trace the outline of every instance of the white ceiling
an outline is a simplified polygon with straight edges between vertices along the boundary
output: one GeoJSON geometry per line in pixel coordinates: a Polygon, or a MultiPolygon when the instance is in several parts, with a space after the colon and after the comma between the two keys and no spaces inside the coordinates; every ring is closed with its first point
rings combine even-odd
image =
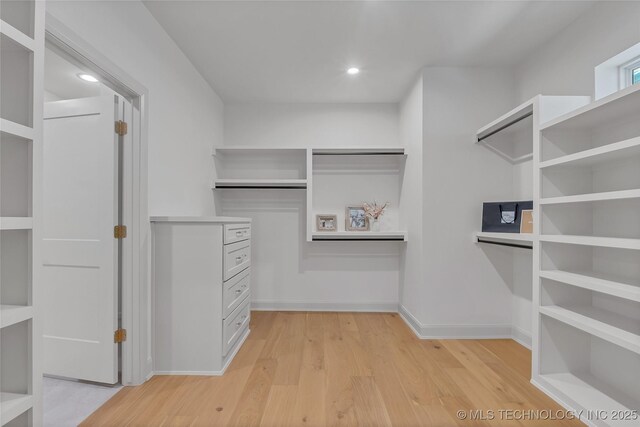
{"type": "Polygon", "coordinates": [[[593,3],[580,1],[412,1],[326,1],[273,2],[259,1],[145,1],[146,6],[225,102],[397,102],[403,97],[422,67],[428,66],[465,65],[494,66],[512,65],[520,61],[534,49],[549,40],[588,8],[593,3]],[[350,65],[363,69],[359,76],[349,76],[344,72],[350,65]]]}

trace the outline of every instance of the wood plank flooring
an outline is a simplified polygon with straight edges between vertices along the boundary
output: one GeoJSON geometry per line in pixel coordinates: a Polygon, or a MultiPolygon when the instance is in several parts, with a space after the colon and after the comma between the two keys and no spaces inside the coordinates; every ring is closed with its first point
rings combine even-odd
{"type": "Polygon", "coordinates": [[[251,334],[223,377],[180,376],[156,376],[142,386],[126,387],[86,420],[82,425],[129,426],[378,426],[582,426],[575,420],[536,420],[535,410],[559,411],[560,407],[529,383],[531,356],[528,350],[511,340],[419,340],[396,313],[252,312],[251,334]],[[456,411],[464,411],[468,417],[470,410],[483,410],[474,414],[477,419],[459,419],[456,411]]]}

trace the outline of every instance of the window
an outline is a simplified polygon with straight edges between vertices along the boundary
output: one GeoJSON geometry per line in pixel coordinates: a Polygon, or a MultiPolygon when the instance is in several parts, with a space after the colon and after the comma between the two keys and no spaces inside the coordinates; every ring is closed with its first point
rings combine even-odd
{"type": "Polygon", "coordinates": [[[620,77],[621,89],[635,84],[640,83],[640,57],[637,57],[632,60],[620,66],[620,77]]]}
{"type": "Polygon", "coordinates": [[[633,84],[640,83],[640,66],[631,70],[631,84],[633,84]]]}

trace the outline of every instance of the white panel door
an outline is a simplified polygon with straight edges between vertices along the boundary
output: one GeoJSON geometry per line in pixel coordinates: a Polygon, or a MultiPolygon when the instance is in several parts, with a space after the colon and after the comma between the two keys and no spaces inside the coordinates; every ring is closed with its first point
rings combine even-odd
{"type": "Polygon", "coordinates": [[[114,332],[118,326],[118,242],[114,237],[114,225],[118,224],[118,139],[114,125],[122,101],[115,94],[97,97],[53,102],[45,104],[44,114],[43,209],[43,231],[44,345],[44,374],[112,384],[118,382],[118,348],[114,341],[114,332]]]}

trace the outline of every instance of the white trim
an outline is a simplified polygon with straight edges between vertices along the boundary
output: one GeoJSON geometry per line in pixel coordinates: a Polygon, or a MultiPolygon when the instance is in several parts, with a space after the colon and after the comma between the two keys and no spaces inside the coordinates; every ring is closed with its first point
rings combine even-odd
{"type": "Polygon", "coordinates": [[[531,336],[524,331],[516,328],[509,324],[460,324],[438,325],[425,325],[418,321],[403,305],[399,305],[398,310],[399,315],[416,335],[419,339],[513,339],[525,347],[530,348],[531,336]]]}
{"type": "Polygon", "coordinates": [[[250,333],[250,329],[248,329],[243,336],[238,342],[235,347],[233,351],[227,355],[227,359],[222,369],[218,371],[156,371],[151,374],[148,379],[156,375],[169,375],[192,376],[222,376],[225,372],[248,337],[250,333]]]}
{"type": "Polygon", "coordinates": [[[284,301],[263,300],[259,301],[251,301],[251,307],[252,311],[319,311],[342,312],[397,312],[398,304],[394,302],[365,302],[351,303],[323,301],[315,301],[311,302],[303,301],[284,301]]]}
{"type": "Polygon", "coordinates": [[[107,81],[116,83],[130,94],[134,111],[134,122],[131,127],[133,147],[130,151],[132,157],[124,163],[132,167],[125,171],[125,191],[130,193],[131,206],[124,206],[124,219],[130,218],[131,222],[127,224],[129,237],[123,241],[123,254],[130,254],[123,262],[122,313],[122,326],[127,330],[128,340],[122,344],[122,360],[121,364],[123,385],[136,385],[144,383],[152,372],[151,349],[147,347],[145,335],[151,334],[151,326],[144,312],[149,309],[150,287],[150,249],[146,243],[150,234],[150,225],[148,217],[147,197],[148,109],[148,90],[141,84],[64,24],[47,12],[46,17],[46,38],[72,56],[90,64],[92,69],[107,81]]]}

